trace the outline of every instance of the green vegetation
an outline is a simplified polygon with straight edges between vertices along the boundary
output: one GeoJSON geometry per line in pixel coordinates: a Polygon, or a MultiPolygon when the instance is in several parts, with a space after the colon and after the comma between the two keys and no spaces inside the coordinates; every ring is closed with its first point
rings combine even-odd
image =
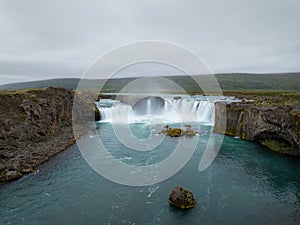
{"type": "Polygon", "coordinates": [[[300,90],[300,73],[286,73],[284,74],[222,74],[216,75],[218,80],[220,83],[222,89],[228,91],[233,90],[237,91],[238,90],[253,90],[257,91],[262,90],[288,91],[300,90]]]}
{"type": "MultiPolygon", "coordinates": [[[[232,92],[251,95],[255,92],[256,95],[275,95],[279,93],[298,91],[300,91],[300,73],[264,74],[247,74],[238,73],[234,74],[219,74],[215,75],[223,92],[228,93],[232,92]]],[[[102,91],[103,92],[119,92],[124,86],[138,78],[127,78],[111,79],[105,83],[104,80],[84,80],[69,78],[64,79],[55,79],[39,81],[1,85],[0,89],[13,90],[33,88],[42,88],[51,86],[54,87],[60,87],[75,90],[79,83],[83,90],[97,90],[97,86],[104,85],[102,91]]],[[[167,76],[166,78],[173,81],[179,85],[190,94],[199,94],[203,93],[201,89],[195,81],[189,76],[167,76]]],[[[198,82],[204,86],[208,83],[208,76],[204,75],[202,76],[196,76],[198,82]]]]}
{"type": "Polygon", "coordinates": [[[76,89],[80,79],[70,78],[66,78],[64,79],[53,79],[37,81],[27,82],[17,83],[1,85],[0,88],[0,89],[11,90],[29,89],[40,88],[44,88],[52,86],[53,87],[60,87],[68,89],[76,89]]]}
{"type": "Polygon", "coordinates": [[[297,149],[290,148],[292,147],[287,144],[273,139],[267,139],[263,141],[262,144],[276,152],[284,154],[289,153],[291,155],[297,155],[297,149]]]}

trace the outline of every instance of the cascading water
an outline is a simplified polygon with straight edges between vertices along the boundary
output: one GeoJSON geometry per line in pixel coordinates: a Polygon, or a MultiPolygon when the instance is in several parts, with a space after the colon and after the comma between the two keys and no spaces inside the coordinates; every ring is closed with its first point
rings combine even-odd
{"type": "Polygon", "coordinates": [[[148,97],[147,102],[146,114],[149,115],[151,114],[151,99],[149,98],[148,97]]]}
{"type": "Polygon", "coordinates": [[[126,104],[118,102],[117,101],[112,104],[106,100],[107,106],[100,101],[98,105],[101,116],[101,122],[122,123],[132,123],[150,121],[148,120],[158,119],[162,122],[169,123],[192,122],[199,122],[202,124],[210,125],[214,125],[214,101],[208,101],[207,99],[203,99],[185,98],[175,99],[168,97],[158,98],[148,97],[143,99],[133,106],[126,104]]]}
{"type": "Polygon", "coordinates": [[[119,123],[130,123],[135,120],[134,119],[135,117],[134,112],[131,106],[122,103],[119,103],[115,104],[111,107],[99,107],[99,109],[101,117],[101,121],[119,123]]]}

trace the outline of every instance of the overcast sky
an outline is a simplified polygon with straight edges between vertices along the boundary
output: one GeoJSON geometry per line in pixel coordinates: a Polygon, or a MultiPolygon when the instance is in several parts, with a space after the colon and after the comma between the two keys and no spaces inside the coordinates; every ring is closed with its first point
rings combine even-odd
{"type": "Polygon", "coordinates": [[[0,84],[58,77],[81,77],[86,68],[99,56],[104,54],[112,48],[129,42],[145,40],[160,40],[173,42],[190,49],[199,55],[215,73],[232,72],[300,72],[300,0],[294,0],[159,0],[77,0],[0,0],[0,84]]]}

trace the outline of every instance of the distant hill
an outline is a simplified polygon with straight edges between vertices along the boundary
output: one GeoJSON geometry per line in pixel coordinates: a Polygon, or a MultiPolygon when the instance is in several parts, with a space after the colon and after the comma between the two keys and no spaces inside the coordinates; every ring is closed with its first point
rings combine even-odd
{"type": "Polygon", "coordinates": [[[279,74],[220,74],[216,75],[217,78],[223,90],[271,90],[294,91],[300,91],[300,73],[281,73],[279,74]]]}
{"type": "MultiPolygon", "coordinates": [[[[215,75],[223,91],[300,91],[300,73],[291,73],[269,74],[255,74],[235,73],[233,74],[219,74],[215,75]]],[[[14,90],[35,88],[54,87],[59,87],[76,90],[80,79],[76,78],[64,78],[62,79],[55,79],[36,81],[10,84],[0,85],[0,89],[5,90],[14,90]]],[[[192,93],[202,92],[201,90],[192,78],[188,76],[168,76],[167,78],[175,82],[185,89],[192,93]]],[[[117,92],[123,88],[124,86],[137,78],[120,78],[118,79],[112,79],[107,82],[102,90],[104,92],[117,92]]],[[[83,85],[81,85],[82,89],[87,89],[94,90],[96,87],[96,83],[104,84],[104,80],[82,80],[83,85]]],[[[201,76],[201,78],[205,84],[206,76],[201,76]]]]}
{"type": "Polygon", "coordinates": [[[9,90],[18,90],[22,89],[39,88],[43,88],[52,86],[53,87],[62,87],[68,89],[76,89],[77,86],[80,79],[78,78],[63,78],[59,79],[52,79],[36,81],[27,82],[15,83],[0,85],[0,89],[9,90]]]}

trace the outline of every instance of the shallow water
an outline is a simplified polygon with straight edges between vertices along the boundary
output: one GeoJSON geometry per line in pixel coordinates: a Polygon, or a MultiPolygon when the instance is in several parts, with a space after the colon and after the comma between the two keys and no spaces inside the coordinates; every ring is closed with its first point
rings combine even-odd
{"type": "MultiPolygon", "coordinates": [[[[198,165],[209,134],[209,127],[201,127],[202,134],[193,138],[200,138],[197,148],[192,158],[182,170],[168,180],[155,185],[143,187],[133,187],[117,184],[105,179],[92,170],[82,157],[76,145],[71,147],[45,164],[39,167],[35,173],[27,175],[16,181],[0,186],[0,224],[73,224],[173,224],[272,224],[300,224],[300,174],[299,159],[280,155],[270,152],[260,145],[229,137],[225,137],[222,147],[216,159],[208,169],[202,172],[198,172],[198,165]],[[187,211],[178,210],[168,204],[168,194],[176,185],[181,185],[194,193],[197,203],[194,209],[187,211]]],[[[176,139],[167,137],[160,148],[150,152],[137,152],[128,149],[113,139],[111,124],[100,124],[100,135],[110,149],[113,156],[126,163],[134,165],[155,163],[167,157],[177,143],[176,139]]],[[[137,135],[148,136],[142,125],[136,124],[132,128],[137,135]]]]}

